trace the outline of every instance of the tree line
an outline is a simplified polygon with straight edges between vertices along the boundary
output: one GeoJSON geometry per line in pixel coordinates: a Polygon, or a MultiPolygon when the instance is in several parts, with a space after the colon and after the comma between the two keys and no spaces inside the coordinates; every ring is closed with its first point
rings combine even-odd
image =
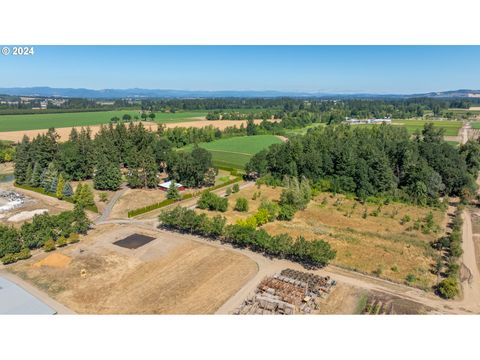
{"type": "Polygon", "coordinates": [[[177,207],[171,210],[163,212],[159,217],[162,227],[187,233],[200,235],[214,239],[218,239],[222,241],[239,247],[246,248],[271,256],[283,258],[288,258],[308,265],[317,267],[326,265],[335,258],[336,253],[327,242],[320,240],[307,241],[301,236],[296,239],[294,239],[287,234],[272,236],[262,229],[256,229],[249,226],[236,224],[230,225],[226,225],[226,219],[221,216],[217,216],[210,218],[205,214],[198,214],[193,210],[188,209],[181,207],[177,207]]]}
{"type": "Polygon", "coordinates": [[[53,188],[62,178],[66,185],[69,181],[81,181],[93,179],[95,188],[101,190],[118,190],[124,178],[130,188],[148,187],[155,188],[158,184],[158,172],[167,171],[169,177],[187,186],[198,187],[209,181],[210,177],[204,179],[212,165],[211,154],[205,150],[197,147],[191,152],[175,152],[171,142],[159,132],[148,131],[142,124],[131,123],[127,126],[122,122],[116,125],[103,126],[93,139],[90,130],[83,128],[79,131],[74,128],[70,133],[69,140],[61,143],[55,129],[49,129],[47,133],[39,135],[31,140],[26,135],[16,147],[15,164],[15,177],[17,183],[37,187],[41,186],[56,192],[53,188]]]}
{"type": "Polygon", "coordinates": [[[66,211],[56,215],[43,214],[39,215],[35,215],[32,221],[24,223],[19,229],[9,226],[0,225],[0,259],[5,264],[12,263],[30,257],[30,250],[42,248],[46,251],[51,251],[57,247],[61,247],[74,242],[78,242],[78,234],[86,234],[90,226],[90,222],[85,213],[83,206],[77,202],[73,211],[66,211]]]}
{"type": "Polygon", "coordinates": [[[370,127],[352,127],[343,125],[312,129],[305,136],[292,138],[286,143],[272,145],[270,148],[254,155],[245,168],[251,176],[266,176],[276,180],[289,176],[309,179],[313,185],[321,189],[334,192],[355,193],[360,200],[365,200],[370,196],[386,195],[423,205],[436,204],[442,195],[471,197],[476,189],[475,179],[480,160],[478,143],[470,142],[457,149],[443,140],[443,129],[436,128],[431,124],[426,124],[422,132],[412,139],[404,128],[385,125],[370,127]]]}

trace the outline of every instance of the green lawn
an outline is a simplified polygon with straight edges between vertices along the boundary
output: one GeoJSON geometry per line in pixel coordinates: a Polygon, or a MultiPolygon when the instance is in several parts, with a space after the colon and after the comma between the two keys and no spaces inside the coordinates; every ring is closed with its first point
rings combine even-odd
{"type": "Polygon", "coordinates": [[[474,129],[480,129],[480,122],[471,122],[471,127],[474,129]]]}
{"type": "MultiPolygon", "coordinates": [[[[223,139],[207,143],[200,143],[199,146],[209,151],[212,155],[213,161],[215,165],[243,169],[245,165],[250,159],[255,154],[273,144],[279,143],[283,142],[280,139],[272,135],[258,135],[256,136],[246,136],[223,139]]],[[[193,145],[189,145],[181,149],[189,151],[193,148],[193,145]]]]}
{"type": "MultiPolygon", "coordinates": [[[[133,118],[135,115],[140,116],[139,110],[120,110],[118,111],[84,112],[72,113],[39,114],[17,115],[0,115],[0,132],[9,131],[18,131],[25,130],[44,129],[52,127],[59,128],[77,126],[89,126],[109,123],[111,118],[115,116],[121,118],[125,114],[129,114],[133,118]]],[[[162,123],[171,123],[187,121],[195,121],[194,117],[206,116],[206,111],[191,111],[189,112],[165,113],[156,113],[155,121],[162,123]]]]}
{"type": "Polygon", "coordinates": [[[411,134],[415,133],[416,130],[421,131],[425,123],[432,122],[435,127],[440,127],[445,129],[445,134],[443,135],[450,136],[454,136],[458,135],[458,133],[463,124],[462,122],[458,121],[449,121],[445,120],[441,121],[423,120],[393,120],[392,122],[394,126],[402,126],[406,127],[407,131],[411,134]]]}
{"type": "Polygon", "coordinates": [[[294,129],[286,129],[285,132],[287,136],[298,135],[305,135],[308,131],[310,129],[323,126],[327,126],[326,125],[325,123],[314,123],[312,124],[302,128],[294,129]]]}

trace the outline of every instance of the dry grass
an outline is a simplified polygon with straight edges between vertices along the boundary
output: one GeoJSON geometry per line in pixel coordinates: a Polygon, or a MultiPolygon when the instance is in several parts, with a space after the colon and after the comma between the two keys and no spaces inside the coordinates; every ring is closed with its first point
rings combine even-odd
{"type": "MultiPolygon", "coordinates": [[[[163,124],[166,128],[185,127],[194,127],[199,128],[209,126],[213,126],[223,131],[227,127],[235,126],[239,127],[243,124],[245,127],[247,120],[224,120],[210,121],[200,117],[195,121],[191,121],[163,124]]],[[[0,132],[0,139],[17,142],[21,141],[24,135],[26,135],[31,139],[37,136],[37,135],[46,133],[49,129],[40,129],[36,130],[26,130],[14,131],[0,132]]],[[[72,127],[67,127],[65,128],[56,128],[56,131],[59,136],[60,141],[64,141],[68,140],[72,127]]],[[[159,124],[154,122],[141,122],[144,126],[152,131],[156,131],[159,124]]],[[[93,126],[89,126],[92,136],[94,136],[100,131],[101,125],[95,125],[93,126]]],[[[257,120],[253,120],[258,125],[262,120],[257,120]]]]}
{"type": "MultiPolygon", "coordinates": [[[[378,205],[372,204],[363,205],[357,201],[341,195],[334,196],[329,193],[321,193],[313,199],[305,210],[297,212],[293,220],[289,222],[276,221],[262,226],[265,230],[272,234],[288,233],[293,237],[303,236],[307,239],[324,239],[337,251],[337,256],[333,263],[339,266],[361,272],[375,275],[398,282],[404,282],[408,274],[416,276],[416,281],[411,284],[425,289],[431,288],[436,282],[436,277],[431,272],[437,254],[429,243],[441,236],[445,225],[445,214],[440,210],[397,203],[381,206],[378,216],[371,215],[378,209],[378,205]],[[434,217],[434,221],[439,227],[439,232],[426,234],[419,230],[414,230],[413,225],[416,220],[422,220],[431,210],[434,217]],[[401,220],[406,214],[412,219],[402,225],[401,220]],[[366,209],[367,217],[362,218],[366,209]]],[[[259,189],[255,187],[246,188],[229,197],[229,208],[227,212],[220,213],[196,209],[211,215],[221,214],[227,218],[229,224],[255,213],[263,198],[278,201],[282,189],[263,186],[259,189]],[[247,197],[250,207],[248,212],[242,213],[232,210],[237,197],[247,197]],[[256,200],[251,199],[254,192],[260,192],[261,196],[256,200]]]]}
{"type": "Polygon", "coordinates": [[[245,256],[231,251],[185,239],[176,234],[164,234],[131,226],[126,227],[111,224],[98,227],[79,243],[61,250],[73,259],[68,266],[62,269],[42,266],[35,268],[31,267],[32,259],[14,265],[10,270],[37,286],[43,289],[57,300],[79,313],[98,314],[200,314],[213,313],[257,272],[257,265],[245,256]],[[110,243],[134,232],[157,236],[156,240],[136,250],[123,249],[110,243]]]}
{"type": "Polygon", "coordinates": [[[274,234],[286,232],[293,236],[303,236],[308,239],[322,239],[330,243],[337,252],[337,256],[333,263],[337,265],[358,271],[372,274],[395,281],[403,282],[408,274],[413,274],[417,279],[414,285],[424,288],[429,288],[435,284],[437,278],[430,271],[435,262],[434,257],[434,250],[430,247],[430,242],[440,237],[442,233],[434,233],[424,234],[420,230],[411,229],[415,220],[422,219],[432,210],[435,223],[439,225],[444,223],[444,215],[441,211],[397,203],[382,206],[378,216],[372,216],[373,212],[378,209],[378,205],[362,205],[357,201],[348,199],[341,195],[320,194],[309,205],[305,211],[299,211],[291,222],[277,222],[268,224],[264,226],[267,231],[274,234]],[[403,225],[400,221],[405,215],[409,215],[412,219],[403,225]],[[363,219],[365,208],[368,215],[363,219]]]}
{"type": "Polygon", "coordinates": [[[228,204],[229,202],[228,210],[224,213],[216,213],[206,210],[196,209],[196,211],[205,213],[209,215],[215,214],[219,214],[226,217],[228,222],[232,224],[240,219],[244,219],[253,214],[256,213],[263,200],[278,201],[280,196],[281,190],[280,188],[275,188],[264,186],[259,187],[255,186],[251,186],[243,189],[237,193],[231,194],[228,198],[228,204]],[[248,200],[249,208],[248,212],[239,212],[234,210],[236,200],[240,197],[244,197],[248,200]],[[257,194],[256,199],[252,199],[255,193],[257,194]]]}

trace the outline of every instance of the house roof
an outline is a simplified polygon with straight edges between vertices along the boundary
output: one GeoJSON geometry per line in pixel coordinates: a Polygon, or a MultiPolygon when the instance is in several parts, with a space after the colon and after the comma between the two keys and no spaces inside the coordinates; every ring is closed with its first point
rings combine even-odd
{"type": "Polygon", "coordinates": [[[0,277],[0,315],[19,315],[23,314],[30,315],[43,314],[48,315],[55,314],[56,311],[34,296],[16,284],[4,278],[0,277]]]}
{"type": "MultiPolygon", "coordinates": [[[[160,187],[165,188],[170,188],[171,184],[172,181],[168,181],[166,182],[165,182],[161,184],[160,183],[160,187]]],[[[175,183],[176,187],[178,188],[183,187],[183,185],[179,183],[175,183]]]]}

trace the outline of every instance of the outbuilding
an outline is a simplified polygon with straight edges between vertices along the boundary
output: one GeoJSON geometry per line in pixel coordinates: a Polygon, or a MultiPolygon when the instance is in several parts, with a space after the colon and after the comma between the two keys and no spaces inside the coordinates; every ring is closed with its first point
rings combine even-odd
{"type": "Polygon", "coordinates": [[[39,314],[48,315],[56,314],[58,312],[28,292],[18,285],[0,276],[0,315],[35,315],[39,314]]]}
{"type": "MultiPolygon", "coordinates": [[[[160,189],[165,190],[163,191],[168,191],[169,187],[170,188],[172,181],[167,181],[159,185],[160,189]]],[[[178,183],[175,183],[175,185],[179,191],[181,191],[185,190],[185,188],[182,184],[178,183]]]]}

